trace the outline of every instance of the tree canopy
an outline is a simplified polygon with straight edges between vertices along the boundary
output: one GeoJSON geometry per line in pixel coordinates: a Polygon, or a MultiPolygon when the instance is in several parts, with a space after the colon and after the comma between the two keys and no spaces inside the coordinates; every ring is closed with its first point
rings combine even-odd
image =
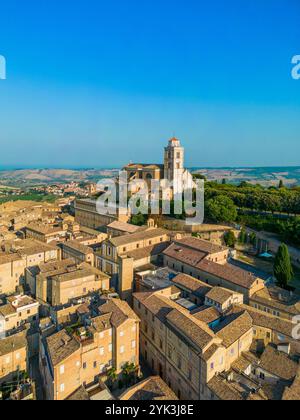
{"type": "Polygon", "coordinates": [[[218,196],[211,199],[206,202],[206,218],[218,223],[233,222],[237,219],[237,209],[233,201],[229,197],[225,196],[218,196]]]}
{"type": "Polygon", "coordinates": [[[278,286],[282,288],[287,289],[294,275],[292,266],[291,259],[288,248],[286,244],[282,244],[279,248],[275,259],[274,266],[274,274],[276,278],[278,286]]]}

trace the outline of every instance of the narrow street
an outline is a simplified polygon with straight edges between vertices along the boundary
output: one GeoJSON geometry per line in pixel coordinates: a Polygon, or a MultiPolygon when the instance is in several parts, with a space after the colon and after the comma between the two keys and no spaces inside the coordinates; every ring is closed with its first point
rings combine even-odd
{"type": "Polygon", "coordinates": [[[33,356],[29,361],[29,367],[30,377],[34,380],[36,388],[36,394],[37,400],[44,400],[44,396],[42,384],[42,380],[39,369],[39,360],[38,356],[33,356]]]}

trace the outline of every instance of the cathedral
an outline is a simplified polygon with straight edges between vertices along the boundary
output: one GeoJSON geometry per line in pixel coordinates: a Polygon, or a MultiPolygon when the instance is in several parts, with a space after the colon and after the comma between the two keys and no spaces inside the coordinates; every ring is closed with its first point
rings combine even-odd
{"type": "Polygon", "coordinates": [[[165,147],[164,156],[164,164],[149,164],[131,163],[124,168],[128,175],[128,181],[141,180],[146,181],[149,187],[150,187],[152,180],[166,180],[173,183],[173,193],[174,195],[182,193],[184,187],[189,189],[193,187],[193,178],[190,172],[184,168],[184,164],[185,152],[179,140],[175,138],[170,139],[167,147],[165,147]]]}

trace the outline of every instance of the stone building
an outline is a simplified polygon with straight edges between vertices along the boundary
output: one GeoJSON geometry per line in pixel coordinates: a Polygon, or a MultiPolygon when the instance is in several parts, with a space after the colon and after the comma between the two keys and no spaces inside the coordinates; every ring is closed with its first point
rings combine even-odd
{"type": "Polygon", "coordinates": [[[19,295],[17,296],[11,296],[6,299],[6,303],[0,306],[0,335],[3,334],[5,335],[14,331],[18,329],[23,325],[27,323],[33,326],[37,325],[39,318],[39,303],[32,298],[28,296],[24,295],[19,295]]]}
{"type": "Polygon", "coordinates": [[[40,368],[44,383],[47,399],[52,400],[62,400],[66,399],[82,386],[85,388],[94,383],[99,383],[99,379],[107,377],[107,372],[113,367],[116,371],[117,375],[121,375],[123,367],[126,363],[133,363],[138,369],[139,365],[139,318],[126,303],[119,300],[112,299],[105,302],[99,307],[100,315],[92,319],[88,326],[80,328],[72,333],[63,330],[42,340],[40,355],[40,368]]]}
{"type": "Polygon", "coordinates": [[[130,299],[133,288],[134,276],[134,270],[156,260],[169,243],[170,239],[170,235],[168,231],[161,229],[151,228],[142,230],[132,234],[115,237],[107,240],[102,243],[101,250],[96,256],[96,265],[99,269],[108,274],[112,277],[112,285],[118,292],[123,299],[130,299]]]}
{"type": "Polygon", "coordinates": [[[65,243],[62,243],[60,246],[62,253],[62,259],[69,259],[71,258],[78,264],[85,262],[91,265],[92,266],[94,266],[94,252],[92,248],[83,244],[82,244],[80,240],[72,240],[74,241],[69,241],[65,243]]]}
{"type": "Polygon", "coordinates": [[[74,299],[86,296],[99,291],[108,291],[110,288],[110,280],[108,276],[99,270],[85,263],[79,265],[67,259],[66,264],[61,264],[51,266],[48,272],[48,267],[44,268],[36,277],[36,298],[41,302],[50,304],[52,306],[58,306],[66,304],[74,299]]]}
{"type": "Polygon", "coordinates": [[[193,178],[189,171],[184,168],[184,149],[181,145],[180,140],[173,138],[169,140],[168,146],[164,150],[164,164],[151,164],[129,163],[124,169],[127,173],[128,177],[128,181],[135,181],[138,188],[138,180],[143,181],[147,183],[149,189],[150,189],[152,180],[159,181],[165,180],[173,184],[172,191],[172,196],[182,193],[184,186],[189,189],[193,188],[193,178]]]}
{"type": "Polygon", "coordinates": [[[8,295],[16,292],[17,288],[25,283],[25,272],[26,268],[33,267],[38,264],[55,260],[58,256],[58,250],[56,247],[35,241],[29,240],[22,241],[14,241],[13,244],[9,244],[6,248],[5,252],[0,252],[0,295],[8,295]]]}
{"type": "Polygon", "coordinates": [[[125,222],[124,223],[128,222],[130,218],[130,214],[126,210],[124,215],[116,206],[113,213],[109,208],[105,211],[100,212],[97,208],[97,204],[96,200],[90,199],[82,199],[80,200],[76,200],[75,205],[75,220],[82,226],[89,228],[98,230],[103,228],[115,221],[125,222]]]}
{"type": "Polygon", "coordinates": [[[187,310],[177,303],[180,293],[171,287],[157,292],[141,293],[134,294],[134,309],[141,320],[141,334],[140,339],[141,353],[144,359],[149,365],[154,373],[159,375],[176,394],[179,399],[190,400],[199,400],[204,399],[207,392],[207,385],[211,379],[220,373],[231,369],[231,365],[245,352],[249,351],[253,338],[252,318],[245,312],[234,318],[221,321],[214,327],[203,321],[198,319],[187,310]]]}
{"type": "Polygon", "coordinates": [[[27,342],[26,337],[24,333],[20,333],[0,340],[0,385],[4,382],[10,381],[21,372],[26,372],[28,364],[27,355],[27,342]]]}
{"type": "Polygon", "coordinates": [[[164,265],[175,271],[187,274],[204,282],[212,286],[217,286],[229,289],[239,293],[243,294],[246,302],[257,292],[264,288],[264,281],[249,272],[234,266],[228,262],[230,254],[229,249],[209,242],[194,238],[187,238],[175,241],[163,252],[164,258],[164,265]]]}

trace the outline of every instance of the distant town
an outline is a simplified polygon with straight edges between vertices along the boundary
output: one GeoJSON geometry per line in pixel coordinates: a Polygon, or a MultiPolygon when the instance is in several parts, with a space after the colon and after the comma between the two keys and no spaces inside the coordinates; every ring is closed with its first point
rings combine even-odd
{"type": "Polygon", "coordinates": [[[252,170],[251,176],[240,170],[186,170],[184,142],[174,137],[167,142],[159,163],[124,163],[123,169],[129,181],[151,185],[151,180],[174,182],[172,196],[180,194],[182,182],[193,190],[195,180],[202,179],[205,186],[205,220],[203,224],[186,224],[186,214],[178,216],[171,207],[170,214],[132,214],[129,207],[127,212],[98,212],[97,199],[104,193],[97,188],[97,180],[105,178],[118,179],[118,170],[82,171],[28,170],[1,173],[0,218],[0,400],[101,400],[110,401],[291,400],[300,400],[300,189],[295,175],[300,170],[273,169],[270,173],[252,170]]]}

